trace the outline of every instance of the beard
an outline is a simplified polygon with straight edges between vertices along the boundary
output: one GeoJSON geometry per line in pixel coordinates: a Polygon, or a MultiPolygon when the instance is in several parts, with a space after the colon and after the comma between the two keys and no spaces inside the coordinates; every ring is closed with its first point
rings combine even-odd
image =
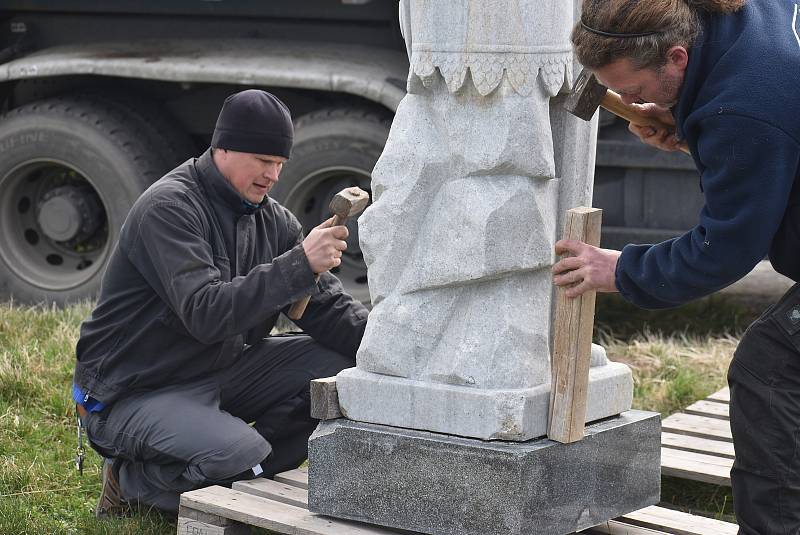
{"type": "Polygon", "coordinates": [[[660,67],[657,72],[659,88],[658,100],[654,102],[660,106],[666,108],[670,108],[677,104],[682,82],[682,76],[667,73],[665,67],[660,67]]]}

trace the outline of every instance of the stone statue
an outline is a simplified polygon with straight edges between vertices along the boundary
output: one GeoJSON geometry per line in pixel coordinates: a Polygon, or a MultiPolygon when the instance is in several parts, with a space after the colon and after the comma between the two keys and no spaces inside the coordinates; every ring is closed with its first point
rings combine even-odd
{"type": "MultiPolygon", "coordinates": [[[[591,204],[596,123],[583,123],[560,108],[561,101],[575,70],[568,36],[574,18],[573,0],[402,0],[401,22],[410,57],[408,93],[398,108],[385,149],[372,175],[373,204],[359,220],[361,246],[368,269],[373,309],[355,367],[336,377],[342,413],[354,420],[488,439],[526,440],[546,434],[550,376],[552,282],[550,273],[561,215],[570,207],[591,204]]],[[[633,384],[626,366],[608,362],[601,347],[595,346],[586,419],[593,420],[629,410],[633,384]]]]}

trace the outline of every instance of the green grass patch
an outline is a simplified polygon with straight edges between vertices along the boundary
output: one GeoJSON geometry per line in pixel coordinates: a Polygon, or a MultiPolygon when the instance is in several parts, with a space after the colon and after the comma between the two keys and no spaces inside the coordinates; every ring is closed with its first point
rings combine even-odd
{"type": "Polygon", "coordinates": [[[83,477],[78,475],[73,462],[77,446],[74,413],[70,389],[74,360],[74,349],[78,336],[80,322],[90,313],[91,305],[86,303],[62,309],[34,307],[22,307],[0,303],[0,533],[27,535],[56,534],[174,534],[176,526],[155,514],[143,515],[106,522],[97,522],[94,517],[94,507],[100,491],[100,457],[89,450],[83,477]]]}

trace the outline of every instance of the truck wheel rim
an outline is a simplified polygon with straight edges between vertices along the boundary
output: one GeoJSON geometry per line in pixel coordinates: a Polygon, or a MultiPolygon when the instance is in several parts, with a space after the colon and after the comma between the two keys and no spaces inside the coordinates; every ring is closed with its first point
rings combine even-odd
{"type": "MultiPolygon", "coordinates": [[[[303,177],[295,183],[286,196],[283,204],[298,218],[306,234],[312,229],[330,216],[329,204],[335,194],[347,187],[356,186],[370,192],[371,174],[367,171],[353,167],[338,166],[319,169],[303,177]]],[[[350,291],[355,298],[366,301],[369,299],[366,268],[358,239],[357,217],[348,221],[349,236],[347,242],[347,250],[343,253],[341,265],[332,271],[350,291]]]]}
{"type": "Polygon", "coordinates": [[[102,268],[109,253],[109,237],[107,204],[84,172],[64,162],[50,159],[42,159],[22,163],[0,178],[0,256],[13,274],[31,285],[44,291],[63,291],[78,287],[90,280],[102,268]]]}

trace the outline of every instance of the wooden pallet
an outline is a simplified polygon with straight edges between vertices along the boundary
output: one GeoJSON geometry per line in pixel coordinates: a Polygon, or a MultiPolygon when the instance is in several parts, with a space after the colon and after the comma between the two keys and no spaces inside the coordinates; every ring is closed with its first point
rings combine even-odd
{"type": "Polygon", "coordinates": [[[725,486],[730,486],[730,471],[733,465],[734,453],[729,418],[729,408],[730,394],[727,387],[703,400],[697,402],[686,408],[684,412],[671,415],[662,421],[662,445],[661,452],[662,474],[677,477],[725,486]]]}
{"type": "MultiPolygon", "coordinates": [[[[306,535],[396,535],[403,532],[361,523],[339,520],[308,512],[308,474],[304,468],[277,475],[273,481],[261,478],[233,483],[233,489],[215,486],[182,494],[177,529],[178,535],[241,535],[250,532],[248,525],[265,528],[279,534],[306,535]]],[[[654,506],[645,508],[582,532],[586,534],[627,535],[736,535],[737,525],[654,506]]]]}

